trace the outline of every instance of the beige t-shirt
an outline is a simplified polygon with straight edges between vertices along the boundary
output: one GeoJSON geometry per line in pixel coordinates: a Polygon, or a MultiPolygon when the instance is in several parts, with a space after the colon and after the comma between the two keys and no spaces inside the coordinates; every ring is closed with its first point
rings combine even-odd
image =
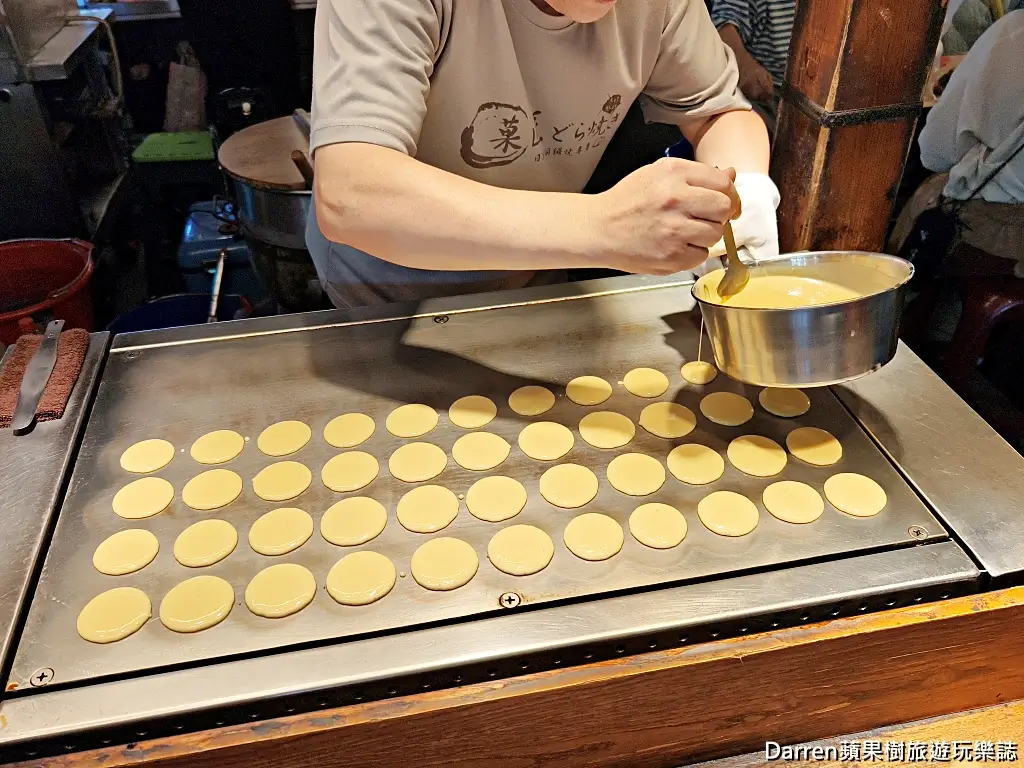
{"type": "MultiPolygon", "coordinates": [[[[363,142],[395,149],[436,167],[492,186],[541,191],[581,192],[629,106],[639,97],[647,121],[680,124],[747,105],[737,87],[738,73],[732,53],[721,41],[702,0],[620,0],[603,20],[587,25],[544,13],[529,0],[320,0],[316,14],[311,149],[334,143],[363,142]]],[[[313,216],[307,240],[322,277],[335,304],[354,305],[525,285],[535,279],[534,273],[436,273],[398,267],[349,248],[331,247],[319,232],[313,216]]]]}

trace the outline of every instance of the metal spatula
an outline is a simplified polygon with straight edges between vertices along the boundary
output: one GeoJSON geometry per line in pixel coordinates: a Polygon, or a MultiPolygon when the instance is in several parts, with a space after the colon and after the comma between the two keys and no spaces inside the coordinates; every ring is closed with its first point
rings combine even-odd
{"type": "Polygon", "coordinates": [[[724,226],[723,238],[726,251],[726,273],[717,289],[720,297],[724,299],[730,298],[739,292],[746,286],[750,279],[749,270],[739,257],[732,226],[731,221],[727,221],[724,226]]]}

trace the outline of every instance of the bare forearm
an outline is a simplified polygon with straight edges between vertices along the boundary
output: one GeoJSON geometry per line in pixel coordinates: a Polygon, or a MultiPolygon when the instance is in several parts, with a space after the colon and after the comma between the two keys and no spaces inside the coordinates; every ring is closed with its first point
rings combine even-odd
{"type": "Polygon", "coordinates": [[[539,270],[596,265],[598,247],[587,198],[582,195],[507,190],[478,183],[432,167],[396,151],[367,144],[346,144],[324,147],[316,152],[316,200],[318,221],[325,236],[391,262],[413,268],[455,271],[501,269],[539,270]]]}
{"type": "Polygon", "coordinates": [[[746,110],[738,110],[724,113],[709,119],[703,125],[683,127],[683,131],[694,148],[696,161],[718,168],[735,168],[737,172],[768,173],[770,154],[770,145],[767,130],[763,121],[756,113],[746,110]]]}
{"type": "Polygon", "coordinates": [[[736,57],[738,63],[741,67],[755,62],[752,55],[748,52],[743,43],[737,27],[731,23],[723,25],[719,30],[719,34],[722,40],[733,52],[736,57]]]}

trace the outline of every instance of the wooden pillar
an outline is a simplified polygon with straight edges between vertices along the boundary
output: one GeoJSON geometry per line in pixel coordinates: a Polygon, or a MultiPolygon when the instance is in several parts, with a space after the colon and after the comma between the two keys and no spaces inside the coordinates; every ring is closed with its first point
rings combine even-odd
{"type": "Polygon", "coordinates": [[[780,246],[785,251],[843,249],[881,250],[920,109],[923,88],[934,55],[944,15],[944,0],[798,0],[795,22],[770,172],[782,191],[779,219],[780,246]]]}

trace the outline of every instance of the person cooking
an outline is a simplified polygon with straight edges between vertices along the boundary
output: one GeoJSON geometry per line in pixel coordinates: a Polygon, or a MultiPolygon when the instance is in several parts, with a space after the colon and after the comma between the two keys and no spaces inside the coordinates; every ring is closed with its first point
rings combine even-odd
{"type": "Polygon", "coordinates": [[[314,200],[307,227],[307,244],[326,292],[336,307],[354,307],[562,281],[569,268],[602,268],[661,276],[695,268],[721,252],[723,224],[743,208],[734,225],[737,242],[758,258],[778,254],[776,214],[780,194],[768,176],[769,142],[765,126],[740,93],[735,57],[720,38],[702,0],[321,0],[316,9],[311,146],[315,162],[314,200]],[[676,124],[694,148],[696,162],[667,157],[629,174],[605,193],[580,195],[627,109],[639,97],[646,121],[676,124]]]}

